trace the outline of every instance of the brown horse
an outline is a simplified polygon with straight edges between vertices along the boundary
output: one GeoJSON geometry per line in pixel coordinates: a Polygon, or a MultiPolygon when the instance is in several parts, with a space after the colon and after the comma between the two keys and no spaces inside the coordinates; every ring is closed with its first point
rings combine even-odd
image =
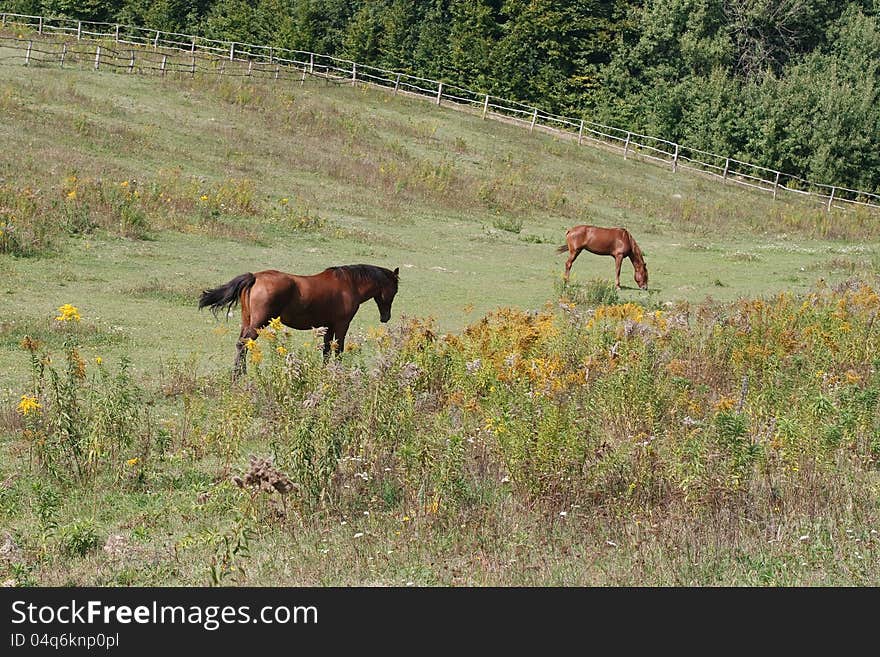
{"type": "Polygon", "coordinates": [[[566,232],[566,245],[558,246],[557,253],[569,252],[569,257],[565,266],[564,280],[568,281],[571,268],[573,263],[581,251],[585,249],[595,254],[614,256],[616,269],[616,287],[620,289],[620,276],[621,264],[624,257],[629,257],[634,268],[634,278],[640,289],[647,289],[648,281],[648,272],[641,250],[635,240],[625,228],[607,228],[588,225],[579,225],[571,228],[566,232]]]}
{"type": "Polygon", "coordinates": [[[257,339],[257,330],[267,326],[272,318],[279,317],[282,323],[292,328],[302,330],[326,327],[323,350],[325,359],[329,358],[334,345],[337,352],[343,352],[345,337],[350,324],[360,305],[370,299],[375,299],[383,323],[390,320],[392,303],[398,290],[399,268],[392,270],[372,265],[359,264],[326,268],[323,272],[313,275],[295,275],[273,270],[242,274],[224,285],[202,292],[198,308],[210,307],[216,316],[218,310],[225,307],[228,313],[237,303],[241,305],[241,332],[237,343],[233,378],[247,370],[243,352],[247,339],[257,339]]]}

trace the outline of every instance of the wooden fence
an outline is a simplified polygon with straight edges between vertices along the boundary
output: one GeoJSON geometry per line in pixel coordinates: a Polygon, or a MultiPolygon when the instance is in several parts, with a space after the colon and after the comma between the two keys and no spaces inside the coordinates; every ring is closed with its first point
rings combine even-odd
{"type": "Polygon", "coordinates": [[[188,75],[211,74],[304,82],[308,75],[341,84],[364,84],[429,99],[432,103],[470,110],[485,118],[498,119],[585,143],[611,148],[623,155],[670,167],[672,171],[684,169],[700,172],[716,179],[770,193],[775,199],[781,195],[797,195],[823,204],[827,210],[863,207],[880,208],[880,194],[811,182],[799,177],[655,137],[579,119],[551,114],[535,107],[446,83],[404,74],[317,53],[218,40],[118,24],[0,13],[0,28],[22,32],[16,36],[0,36],[0,63],[11,61],[28,65],[93,66],[131,73],[188,75]]]}

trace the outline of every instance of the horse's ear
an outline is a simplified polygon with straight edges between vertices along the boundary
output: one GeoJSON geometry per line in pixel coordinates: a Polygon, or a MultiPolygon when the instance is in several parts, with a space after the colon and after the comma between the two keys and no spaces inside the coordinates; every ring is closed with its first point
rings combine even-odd
{"type": "Polygon", "coordinates": [[[394,276],[399,278],[399,267],[397,268],[395,268],[393,272],[394,276]]]}

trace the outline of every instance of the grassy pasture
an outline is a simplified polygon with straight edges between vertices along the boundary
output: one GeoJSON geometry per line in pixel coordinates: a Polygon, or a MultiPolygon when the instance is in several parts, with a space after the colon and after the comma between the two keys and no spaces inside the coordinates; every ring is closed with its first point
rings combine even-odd
{"type": "MultiPolygon", "coordinates": [[[[599,498],[526,485],[545,481],[546,473],[525,469],[507,486],[513,461],[484,440],[504,434],[492,422],[513,409],[484,390],[471,390],[486,417],[457,419],[455,404],[425,411],[435,424],[399,438],[437,466],[419,481],[408,468],[412,455],[370,442],[372,415],[311,426],[306,417],[252,413],[243,406],[271,409],[280,389],[257,378],[238,391],[227,384],[238,318],[221,323],[195,309],[198,292],[243,272],[269,268],[309,274],[335,264],[365,262],[402,269],[392,324],[409,327],[394,345],[424,373],[433,371],[404,345],[417,331],[402,318],[433,318],[432,334],[458,334],[498,308],[537,310],[558,306],[564,257],[555,253],[567,227],[579,223],[627,226],[640,241],[650,269],[650,292],[636,290],[629,263],[624,263],[619,303],[635,302],[649,311],[704,307],[725,316],[739,299],[826,290],[859,275],[875,286],[880,230],[871,214],[832,213],[639,162],[386,92],[307,81],[305,85],[246,84],[214,79],[167,79],[4,65],[0,69],[0,220],[14,227],[0,255],[0,425],[0,517],[14,547],[0,574],[18,584],[510,584],[877,584],[877,466],[839,462],[808,486],[795,477],[766,486],[805,500],[781,510],[769,503],[744,523],[740,503],[697,501],[700,522],[677,496],[599,498]],[[39,339],[61,372],[72,339],[88,373],[80,391],[109,389],[96,359],[112,374],[125,356],[153,426],[139,428],[113,467],[81,482],[47,474],[21,432],[33,429],[15,408],[33,380],[24,336],[39,339]],[[269,455],[304,473],[272,426],[330,441],[336,427],[355,427],[336,480],[315,492],[315,500],[284,509],[229,485],[229,474],[246,472],[249,454],[269,455]],[[486,449],[486,456],[460,455],[448,446],[469,435],[486,449]],[[468,470],[468,494],[446,489],[454,465],[468,470]],[[53,320],[64,303],[77,305],[83,319],[72,327],[53,320]],[[399,484],[383,479],[384,467],[402,472],[399,484]],[[381,454],[355,473],[348,465],[381,454]],[[815,488],[833,480],[825,499],[815,488]]],[[[708,426],[738,398],[741,373],[759,378],[759,368],[725,370],[719,355],[719,372],[693,391],[708,426]]],[[[360,348],[345,368],[369,370],[385,358],[372,303],[358,313],[351,334],[360,348]]],[[[660,413],[608,431],[591,449],[624,453],[669,420],[660,413]]],[[[287,336],[287,349],[303,358],[303,380],[315,385],[295,399],[304,409],[327,381],[313,360],[315,337],[306,332],[287,336]]],[[[862,317],[866,338],[835,364],[872,390],[873,365],[865,353],[875,338],[874,322],[862,317]]],[[[588,292],[613,276],[612,259],[581,254],[572,275],[588,292]]],[[[772,401],[743,409],[754,435],[766,430],[772,401]]],[[[793,400],[806,404],[819,393],[785,369],[793,400]]],[[[870,453],[872,419],[858,417],[854,451],[870,453]]],[[[448,364],[450,381],[467,387],[475,353],[470,360],[448,364]]],[[[543,363],[577,349],[554,342],[532,356],[543,363]]],[[[680,482],[674,466],[683,455],[672,449],[659,482],[680,482]]],[[[129,403],[97,394],[93,406],[127,410],[129,403]]],[[[825,358],[803,347],[811,381],[825,358]]],[[[659,357],[677,377],[685,375],[668,355],[659,357]]],[[[620,387],[619,401],[644,406],[620,387]]],[[[609,422],[630,412],[607,407],[609,422]]],[[[584,418],[602,409],[585,400],[584,418]]],[[[820,449],[800,451],[816,463],[820,449]]],[[[808,426],[806,411],[791,421],[808,426]]]]}

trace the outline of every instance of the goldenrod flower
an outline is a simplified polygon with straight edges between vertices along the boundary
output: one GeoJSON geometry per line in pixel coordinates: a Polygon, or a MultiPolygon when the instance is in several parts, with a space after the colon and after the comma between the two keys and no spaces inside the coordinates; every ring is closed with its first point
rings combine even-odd
{"type": "Polygon", "coordinates": [[[276,351],[279,355],[283,356],[287,354],[288,350],[283,346],[279,345],[280,346],[276,347],[276,351]]]}
{"type": "Polygon", "coordinates": [[[126,181],[119,182],[120,186],[124,188],[129,186],[129,181],[125,180],[126,181]]]}
{"type": "Polygon", "coordinates": [[[98,355],[95,359],[96,364],[100,366],[102,363],[102,358],[99,356],[98,355]]]}
{"type": "Polygon", "coordinates": [[[290,199],[286,198],[287,197],[281,199],[281,204],[284,205],[288,204],[289,200],[290,199]]]}
{"type": "Polygon", "coordinates": [[[127,460],[126,462],[128,466],[132,466],[136,465],[139,461],[139,458],[135,457],[127,460]]]}
{"type": "Polygon", "coordinates": [[[200,198],[201,201],[203,202],[207,202],[209,197],[208,196],[203,194],[200,198]]]}
{"type": "Polygon", "coordinates": [[[259,345],[254,339],[249,339],[245,342],[245,346],[249,353],[250,357],[252,363],[258,364],[262,361],[263,355],[259,345]]]}
{"type": "Polygon", "coordinates": [[[25,336],[20,342],[19,346],[23,349],[32,353],[36,352],[39,348],[41,344],[39,340],[34,339],[29,336],[25,336]]]}
{"type": "Polygon", "coordinates": [[[17,412],[24,416],[29,414],[32,412],[36,412],[41,408],[41,404],[37,401],[36,397],[26,395],[22,395],[21,399],[17,407],[17,412]]]}
{"type": "Polygon", "coordinates": [[[77,197],[77,193],[76,189],[74,189],[69,192],[68,191],[67,197],[68,199],[75,200],[77,197]]]}
{"type": "Polygon", "coordinates": [[[81,319],[78,308],[70,304],[65,304],[58,308],[59,315],[54,319],[59,322],[76,321],[80,321],[81,319]]]}
{"type": "Polygon", "coordinates": [[[276,317],[271,319],[269,323],[270,328],[276,331],[281,331],[283,327],[280,317],[276,317]]]}

